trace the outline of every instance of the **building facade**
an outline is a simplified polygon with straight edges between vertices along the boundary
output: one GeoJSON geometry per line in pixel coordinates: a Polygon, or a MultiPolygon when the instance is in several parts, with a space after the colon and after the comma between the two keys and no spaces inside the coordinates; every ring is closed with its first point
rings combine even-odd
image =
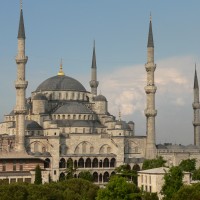
{"type": "MultiPolygon", "coordinates": [[[[31,160],[32,164],[32,169],[22,170],[24,173],[32,170],[39,163],[43,161],[43,169],[44,177],[51,176],[52,180],[56,181],[63,177],[68,163],[73,163],[73,167],[77,169],[74,177],[78,177],[80,171],[89,170],[93,175],[95,182],[101,184],[105,183],[114,172],[114,168],[123,164],[127,164],[131,167],[140,167],[145,159],[150,159],[161,155],[167,160],[169,165],[177,165],[182,159],[193,158],[197,158],[199,164],[200,151],[199,144],[199,129],[195,128],[199,126],[198,98],[196,96],[193,106],[195,114],[194,118],[195,134],[195,144],[187,146],[164,144],[166,145],[156,145],[156,116],[157,112],[155,104],[155,95],[157,87],[155,86],[154,73],[156,66],[154,62],[154,47],[152,26],[152,22],[150,18],[147,48],[147,63],[144,65],[147,73],[147,84],[145,88],[147,103],[145,111],[147,131],[143,136],[137,136],[134,130],[134,121],[124,122],[121,117],[117,118],[109,113],[108,104],[106,97],[98,93],[97,66],[95,48],[94,43],[91,70],[91,78],[90,83],[91,91],[87,91],[83,85],[77,80],[64,74],[63,67],[61,62],[58,74],[43,81],[32,93],[30,97],[26,97],[26,90],[28,83],[25,72],[26,64],[28,60],[25,51],[25,39],[26,41],[23,13],[21,8],[18,35],[18,50],[16,58],[17,70],[17,79],[15,83],[16,93],[16,108],[4,117],[4,121],[0,123],[0,161],[6,163],[6,155],[14,155],[19,152],[21,159],[31,160]]],[[[10,166],[12,161],[13,167],[16,161],[15,155],[9,162],[10,166]]],[[[195,88],[195,94],[198,95],[198,88],[195,88]]],[[[13,173],[12,168],[8,168],[10,173],[13,173]]],[[[44,179],[48,182],[48,178],[44,179]]]]}

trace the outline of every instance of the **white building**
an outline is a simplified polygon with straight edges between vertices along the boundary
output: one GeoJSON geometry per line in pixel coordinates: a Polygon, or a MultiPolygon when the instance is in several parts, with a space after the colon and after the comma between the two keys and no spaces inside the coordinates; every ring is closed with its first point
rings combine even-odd
{"type": "MultiPolygon", "coordinates": [[[[164,175],[169,172],[169,168],[163,167],[159,167],[161,168],[156,168],[147,170],[143,170],[138,172],[138,187],[142,189],[144,191],[155,193],[157,193],[159,197],[160,200],[162,196],[160,193],[162,188],[162,187],[164,183],[164,175]]],[[[190,173],[188,172],[184,172],[183,183],[186,184],[190,184],[190,173]]]]}

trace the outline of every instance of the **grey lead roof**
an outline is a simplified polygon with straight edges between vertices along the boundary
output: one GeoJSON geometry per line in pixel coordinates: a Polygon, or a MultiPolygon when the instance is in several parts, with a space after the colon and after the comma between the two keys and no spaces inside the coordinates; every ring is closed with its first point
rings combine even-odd
{"type": "Polygon", "coordinates": [[[24,27],[23,12],[21,8],[20,15],[19,29],[18,32],[18,40],[20,38],[25,39],[25,31],[24,27]]]}
{"type": "Polygon", "coordinates": [[[106,97],[100,94],[101,95],[99,95],[95,97],[94,96],[94,101],[107,101],[106,97]]]}
{"type": "Polygon", "coordinates": [[[199,88],[198,83],[198,79],[197,75],[196,68],[195,69],[194,82],[194,89],[198,89],[199,88]]]}
{"type": "Polygon", "coordinates": [[[153,35],[152,28],[152,23],[150,19],[149,28],[148,41],[147,47],[154,47],[153,35]]]}
{"type": "Polygon", "coordinates": [[[78,102],[68,102],[66,103],[57,109],[54,113],[55,114],[90,114],[93,112],[83,104],[78,102]]]}
{"type": "Polygon", "coordinates": [[[86,92],[86,90],[82,84],[78,81],[70,77],[64,75],[62,76],[54,76],[47,79],[40,84],[36,90],[36,91],[40,92],[38,91],[81,91],[86,92]]]}

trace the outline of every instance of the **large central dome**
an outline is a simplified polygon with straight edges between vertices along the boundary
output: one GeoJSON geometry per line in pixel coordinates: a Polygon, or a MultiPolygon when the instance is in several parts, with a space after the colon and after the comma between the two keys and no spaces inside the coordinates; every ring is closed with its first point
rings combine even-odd
{"type": "Polygon", "coordinates": [[[86,90],[82,84],[78,81],[70,77],[63,75],[62,76],[59,75],[49,78],[40,84],[36,90],[37,92],[42,91],[81,91],[85,92],[86,90]]]}

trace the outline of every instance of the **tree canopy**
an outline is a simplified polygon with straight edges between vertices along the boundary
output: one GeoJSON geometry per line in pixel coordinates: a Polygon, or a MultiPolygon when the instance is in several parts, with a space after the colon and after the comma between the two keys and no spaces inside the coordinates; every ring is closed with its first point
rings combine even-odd
{"type": "Polygon", "coordinates": [[[164,167],[166,162],[163,158],[163,157],[160,156],[155,159],[148,159],[143,162],[143,164],[142,169],[144,170],[156,168],[160,167],[164,167]]]}
{"type": "Polygon", "coordinates": [[[39,165],[37,165],[35,169],[35,179],[34,183],[37,184],[42,184],[42,180],[41,169],[39,165]]]}
{"type": "Polygon", "coordinates": [[[188,172],[193,172],[196,168],[196,159],[185,159],[187,160],[182,160],[180,164],[179,165],[179,166],[183,171],[188,172]]]}
{"type": "Polygon", "coordinates": [[[110,180],[109,182],[104,189],[100,189],[98,192],[96,200],[109,200],[113,199],[118,200],[140,200],[141,198],[140,190],[138,188],[135,184],[127,182],[127,179],[123,177],[115,176],[113,176],[110,180]]]}
{"type": "Polygon", "coordinates": [[[175,166],[170,168],[169,172],[164,175],[164,186],[163,184],[161,194],[165,195],[164,196],[163,200],[171,200],[174,195],[183,185],[183,173],[180,167],[179,166],[175,166]]]}

